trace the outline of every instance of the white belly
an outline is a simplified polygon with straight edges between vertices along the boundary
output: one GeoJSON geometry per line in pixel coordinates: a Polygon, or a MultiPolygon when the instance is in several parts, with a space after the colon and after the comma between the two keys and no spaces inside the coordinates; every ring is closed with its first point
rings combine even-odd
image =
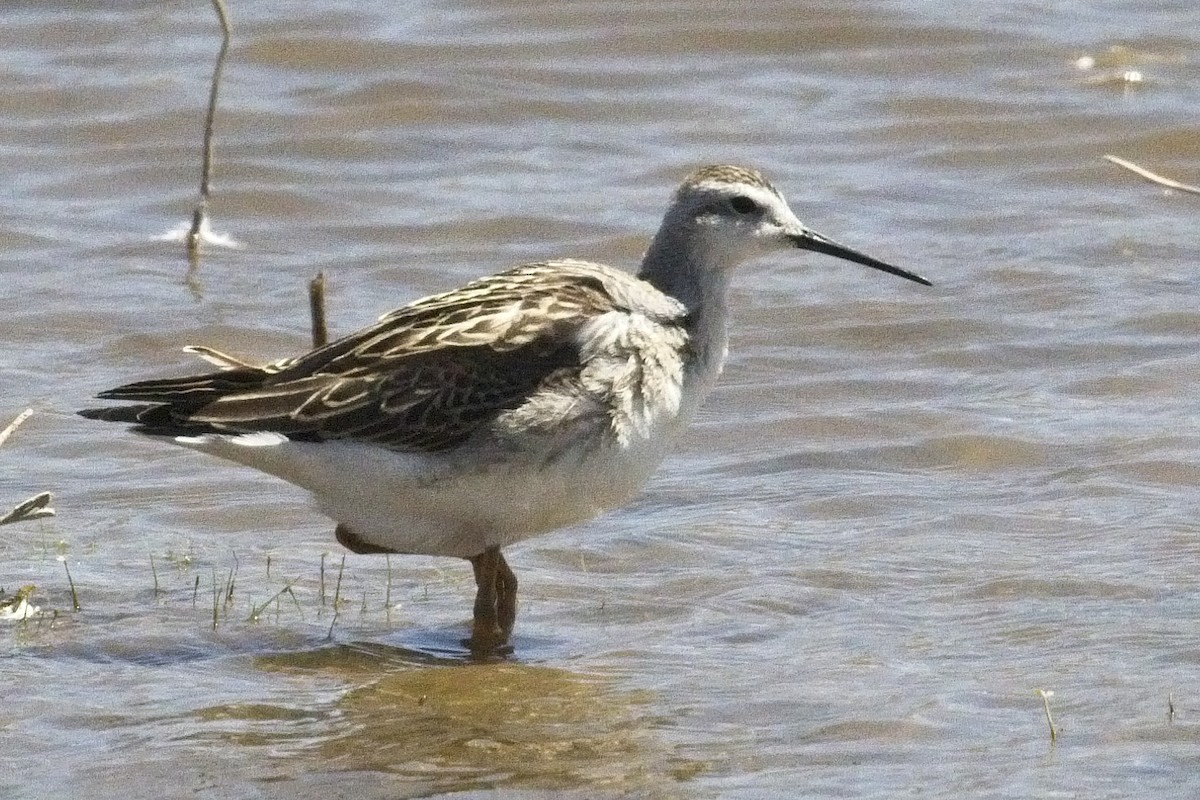
{"type": "Polygon", "coordinates": [[[361,542],[401,553],[468,557],[590,518],[626,502],[644,485],[695,411],[719,371],[720,360],[701,359],[684,387],[683,332],[661,328],[639,316],[612,312],[586,328],[588,337],[581,352],[586,362],[574,384],[539,391],[521,406],[501,415],[473,441],[447,453],[399,453],[374,445],[347,441],[299,442],[274,433],[180,437],[177,443],[268,472],[312,492],[321,511],[346,526],[361,542]]]}
{"type": "Polygon", "coordinates": [[[446,455],[404,454],[354,442],[295,442],[274,434],[239,436],[209,435],[176,439],[180,444],[270,473],[310,491],[322,513],[349,527],[362,541],[400,553],[470,557],[492,546],[503,546],[591,518],[622,504],[638,492],[662,460],[673,436],[661,435],[626,446],[598,446],[586,452],[571,449],[544,465],[534,465],[521,458],[507,461],[492,459],[490,465],[446,455]]]}

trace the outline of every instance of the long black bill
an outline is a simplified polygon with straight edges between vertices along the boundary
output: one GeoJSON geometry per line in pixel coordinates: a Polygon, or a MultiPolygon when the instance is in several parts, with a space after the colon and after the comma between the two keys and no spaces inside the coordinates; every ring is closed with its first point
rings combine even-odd
{"type": "Polygon", "coordinates": [[[860,264],[928,286],[932,286],[931,282],[918,274],[893,266],[838,243],[816,232],[806,230],[802,233],[790,235],[792,240],[798,248],[804,249],[829,255],[860,264]]]}

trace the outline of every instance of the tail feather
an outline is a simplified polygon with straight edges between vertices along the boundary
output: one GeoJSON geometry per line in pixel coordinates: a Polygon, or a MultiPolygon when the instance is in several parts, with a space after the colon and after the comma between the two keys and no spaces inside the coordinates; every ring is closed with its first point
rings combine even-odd
{"type": "Polygon", "coordinates": [[[175,416],[168,405],[146,403],[133,405],[83,409],[76,412],[83,417],[94,420],[131,424],[135,426],[134,430],[148,435],[165,436],[193,436],[207,433],[228,432],[210,425],[193,423],[175,416]]]}
{"type": "Polygon", "coordinates": [[[138,405],[120,406],[100,408],[91,408],[79,410],[75,413],[86,418],[100,421],[137,424],[141,422],[140,416],[162,408],[162,406],[149,404],[140,404],[138,405]]]}
{"type": "Polygon", "coordinates": [[[103,399],[139,401],[154,403],[168,403],[176,406],[177,410],[198,408],[216,398],[229,393],[257,387],[269,373],[257,367],[244,367],[197,375],[174,378],[141,381],[120,386],[100,393],[96,397],[103,399]]]}
{"type": "Polygon", "coordinates": [[[138,432],[152,435],[179,436],[228,431],[228,429],[188,419],[190,415],[223,395],[257,387],[270,373],[257,367],[247,366],[198,375],[142,381],[124,385],[102,392],[96,396],[101,399],[139,401],[133,405],[84,409],[77,412],[83,417],[95,420],[133,424],[138,432]]]}

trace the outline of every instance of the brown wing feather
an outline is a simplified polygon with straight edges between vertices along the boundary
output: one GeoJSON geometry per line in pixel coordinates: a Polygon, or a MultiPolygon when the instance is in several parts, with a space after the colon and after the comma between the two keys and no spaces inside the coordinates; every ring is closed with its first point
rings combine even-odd
{"type": "Polygon", "coordinates": [[[344,439],[375,442],[398,450],[431,452],[455,447],[499,413],[517,407],[545,382],[561,380],[566,372],[579,367],[574,335],[581,325],[598,315],[618,308],[599,272],[562,270],[562,265],[533,264],[476,281],[459,290],[420,300],[386,315],[377,324],[300,357],[276,372],[253,368],[241,368],[196,376],[131,384],[101,394],[103,398],[158,403],[137,413],[137,418],[154,433],[275,431],[298,439],[319,440],[344,439]]]}

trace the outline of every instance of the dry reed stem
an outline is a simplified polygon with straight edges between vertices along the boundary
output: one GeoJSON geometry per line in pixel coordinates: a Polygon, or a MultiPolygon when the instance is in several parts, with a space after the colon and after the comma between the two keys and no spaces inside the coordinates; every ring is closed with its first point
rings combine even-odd
{"type": "MultiPolygon", "coordinates": [[[[8,512],[0,516],[0,525],[9,524],[36,519],[55,516],[55,511],[50,505],[53,495],[49,492],[42,492],[16,505],[8,512]]],[[[5,427],[0,433],[0,447],[4,444],[14,431],[34,413],[31,407],[22,412],[5,427]]]]}
{"type": "Polygon", "coordinates": [[[231,28],[227,11],[223,0],[212,0],[212,4],[216,12],[222,28],[222,43],[215,64],[210,86],[210,91],[203,138],[200,192],[200,198],[194,211],[192,225],[185,238],[189,255],[194,260],[197,256],[201,239],[201,231],[207,219],[213,156],[213,139],[214,121],[220,81],[231,37],[231,28]]]}
{"type": "Polygon", "coordinates": [[[34,413],[32,408],[28,408],[22,412],[0,432],[0,446],[2,446],[12,433],[34,413]]]}
{"type": "Polygon", "coordinates": [[[1192,194],[1200,194],[1200,187],[1187,184],[1159,175],[1139,165],[1113,155],[1105,155],[1104,159],[1136,174],[1156,184],[1175,190],[1192,194]]]}
{"type": "Polygon", "coordinates": [[[1053,691],[1047,691],[1039,688],[1035,691],[1042,698],[1044,712],[1049,728],[1049,732],[1051,745],[1056,744],[1057,732],[1056,727],[1051,712],[1049,698],[1053,695],[1053,691]]]}
{"type": "Polygon", "coordinates": [[[309,283],[309,293],[312,336],[313,348],[323,347],[329,340],[327,325],[325,298],[326,280],[324,272],[320,271],[309,283]]]}

